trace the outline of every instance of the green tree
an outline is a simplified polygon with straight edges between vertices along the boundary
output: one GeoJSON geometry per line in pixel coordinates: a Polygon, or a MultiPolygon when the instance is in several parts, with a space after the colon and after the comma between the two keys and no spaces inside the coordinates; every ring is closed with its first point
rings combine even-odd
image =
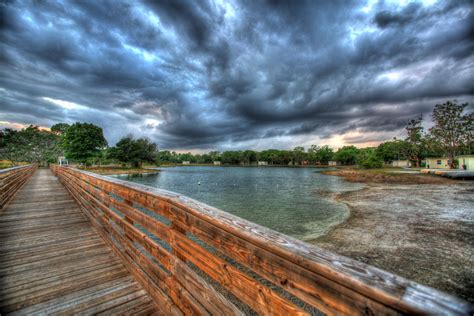
{"type": "Polygon", "coordinates": [[[344,165],[354,165],[356,162],[359,151],[355,146],[344,146],[338,150],[334,155],[334,159],[344,165]]]}
{"type": "Polygon", "coordinates": [[[372,148],[366,148],[359,150],[359,151],[356,162],[362,168],[367,169],[382,168],[383,166],[383,159],[378,155],[376,150],[372,148]]]}
{"type": "Polygon", "coordinates": [[[326,145],[320,148],[317,153],[318,160],[319,160],[321,164],[328,164],[331,159],[332,161],[334,154],[334,153],[333,149],[326,145]]]}
{"type": "Polygon", "coordinates": [[[107,146],[107,142],[103,134],[102,128],[92,124],[86,123],[81,123],[77,122],[66,129],[65,133],[63,136],[63,145],[66,157],[70,159],[89,164],[91,159],[99,154],[101,149],[107,146]]]}
{"type": "Polygon", "coordinates": [[[218,151],[211,151],[210,153],[209,151],[209,156],[210,156],[212,161],[220,161],[221,159],[221,153],[218,151]]]}
{"type": "Polygon", "coordinates": [[[421,124],[422,120],[422,117],[418,117],[420,118],[410,120],[405,128],[407,133],[407,137],[405,141],[405,145],[403,147],[403,153],[407,158],[415,163],[416,167],[420,167],[420,162],[423,157],[424,147],[424,139],[423,128],[421,124]]]}
{"type": "Polygon", "coordinates": [[[406,159],[405,155],[404,154],[404,150],[405,142],[401,140],[394,138],[394,140],[393,141],[389,141],[382,143],[377,147],[376,151],[378,156],[384,160],[382,161],[389,162],[395,160],[401,160],[406,159]]]}
{"type": "Polygon", "coordinates": [[[51,132],[58,135],[64,135],[69,127],[70,127],[70,125],[65,123],[58,123],[51,126],[51,132]]]}
{"type": "Polygon", "coordinates": [[[167,151],[159,151],[159,161],[162,163],[176,163],[176,158],[170,151],[166,150],[167,151]]]}
{"type": "Polygon", "coordinates": [[[9,129],[2,130],[0,134],[0,157],[3,159],[9,160],[15,165],[19,162],[26,162],[44,164],[56,161],[57,157],[62,154],[59,136],[46,130],[42,130],[37,126],[30,125],[30,126],[19,131],[16,131],[9,129]]]}
{"type": "Polygon", "coordinates": [[[423,140],[423,148],[422,157],[442,157],[446,155],[446,152],[444,146],[434,137],[430,134],[426,134],[423,140]]]}
{"type": "Polygon", "coordinates": [[[186,153],[183,153],[178,155],[179,157],[179,162],[188,161],[192,163],[195,163],[197,160],[195,156],[190,152],[186,153]]]}
{"type": "Polygon", "coordinates": [[[242,152],[240,151],[226,151],[224,152],[223,152],[221,157],[222,161],[222,163],[227,164],[238,164],[243,160],[242,157],[242,152]]]}
{"type": "Polygon", "coordinates": [[[463,150],[463,148],[467,147],[474,137],[474,113],[463,114],[464,110],[468,105],[469,103],[459,104],[455,101],[448,101],[445,103],[436,105],[433,111],[432,118],[435,125],[430,130],[431,135],[440,143],[447,153],[450,163],[451,168],[455,168],[454,160],[457,153],[463,150]]]}
{"type": "Polygon", "coordinates": [[[333,159],[334,153],[333,149],[326,145],[321,147],[320,147],[316,145],[312,145],[308,150],[308,154],[307,155],[312,164],[316,164],[318,162],[321,164],[328,164],[329,161],[333,159]]]}
{"type": "Polygon", "coordinates": [[[303,159],[304,161],[306,157],[305,148],[301,146],[298,146],[293,149],[293,155],[292,159],[294,164],[300,164],[301,166],[303,159]]]}
{"type": "Polygon", "coordinates": [[[244,150],[242,154],[243,161],[242,162],[246,163],[245,164],[249,165],[253,162],[256,162],[257,160],[257,154],[255,151],[249,150],[244,150]]]}
{"type": "Polygon", "coordinates": [[[307,156],[310,161],[311,164],[316,164],[317,161],[319,161],[319,156],[318,154],[320,150],[320,147],[316,145],[311,145],[309,149],[308,150],[307,156]]]}
{"type": "Polygon", "coordinates": [[[208,164],[212,163],[214,161],[211,155],[208,153],[209,154],[204,154],[200,155],[200,158],[198,160],[199,163],[203,163],[208,164]]]}
{"type": "Polygon", "coordinates": [[[151,142],[145,138],[134,139],[133,137],[129,136],[128,137],[122,138],[115,146],[110,149],[110,157],[111,157],[125,164],[129,164],[135,167],[140,167],[144,162],[155,163],[158,153],[156,144],[151,142]]]}
{"type": "Polygon", "coordinates": [[[11,156],[13,155],[12,151],[7,148],[7,146],[11,143],[14,138],[17,131],[12,129],[6,128],[1,130],[0,131],[0,158],[14,162],[14,161],[11,156]]]}

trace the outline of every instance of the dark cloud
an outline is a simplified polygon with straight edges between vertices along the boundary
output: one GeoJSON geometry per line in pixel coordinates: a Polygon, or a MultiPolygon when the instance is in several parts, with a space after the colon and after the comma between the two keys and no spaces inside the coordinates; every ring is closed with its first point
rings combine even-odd
{"type": "Polygon", "coordinates": [[[366,3],[341,1],[168,1],[41,1],[35,2],[9,1],[1,3],[0,60],[0,124],[12,123],[49,125],[62,121],[89,121],[103,126],[111,144],[129,133],[149,136],[163,148],[180,149],[219,149],[253,147],[284,147],[328,141],[340,134],[342,142],[363,143],[398,136],[407,120],[422,113],[428,114],[435,104],[450,99],[473,102],[474,98],[474,12],[470,1],[439,1],[429,4],[420,1],[397,6],[383,1],[366,3]]]}

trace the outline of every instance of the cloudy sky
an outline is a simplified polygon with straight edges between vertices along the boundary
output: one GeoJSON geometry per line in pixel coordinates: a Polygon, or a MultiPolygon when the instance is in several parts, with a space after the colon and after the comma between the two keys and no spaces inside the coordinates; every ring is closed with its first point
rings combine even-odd
{"type": "Polygon", "coordinates": [[[0,127],[21,127],[30,124],[48,127],[55,123],[82,121],[101,125],[111,146],[124,135],[147,136],[164,149],[203,151],[236,149],[291,148],[298,145],[328,144],[336,148],[345,144],[370,145],[402,135],[405,122],[423,113],[427,118],[434,105],[450,99],[474,103],[474,14],[472,1],[301,1],[231,1],[217,0],[177,1],[57,1],[1,1],[0,40],[0,127]]]}

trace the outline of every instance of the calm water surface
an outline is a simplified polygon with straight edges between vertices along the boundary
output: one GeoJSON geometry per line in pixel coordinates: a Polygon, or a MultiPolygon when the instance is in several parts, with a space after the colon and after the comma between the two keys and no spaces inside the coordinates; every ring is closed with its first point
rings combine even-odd
{"type": "Polygon", "coordinates": [[[243,218],[297,238],[307,240],[315,238],[326,232],[331,226],[339,223],[347,217],[348,213],[347,207],[322,196],[318,191],[330,191],[337,192],[360,189],[361,185],[347,182],[338,177],[324,175],[319,173],[320,169],[306,168],[279,168],[263,167],[257,168],[233,167],[190,166],[162,168],[160,173],[145,175],[120,175],[115,177],[150,186],[168,190],[183,194],[243,218]]]}

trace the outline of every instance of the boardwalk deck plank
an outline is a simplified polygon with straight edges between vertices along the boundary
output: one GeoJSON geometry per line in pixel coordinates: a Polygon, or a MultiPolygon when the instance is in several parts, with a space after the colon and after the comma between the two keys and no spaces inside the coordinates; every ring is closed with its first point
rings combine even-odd
{"type": "Polygon", "coordinates": [[[157,307],[141,286],[133,278],[120,260],[92,227],[72,197],[52,174],[50,170],[39,169],[12,199],[5,209],[0,211],[0,313],[25,314],[67,314],[76,313],[87,314],[111,311],[115,314],[129,314],[134,307],[133,312],[151,314],[157,312],[157,307]]]}

